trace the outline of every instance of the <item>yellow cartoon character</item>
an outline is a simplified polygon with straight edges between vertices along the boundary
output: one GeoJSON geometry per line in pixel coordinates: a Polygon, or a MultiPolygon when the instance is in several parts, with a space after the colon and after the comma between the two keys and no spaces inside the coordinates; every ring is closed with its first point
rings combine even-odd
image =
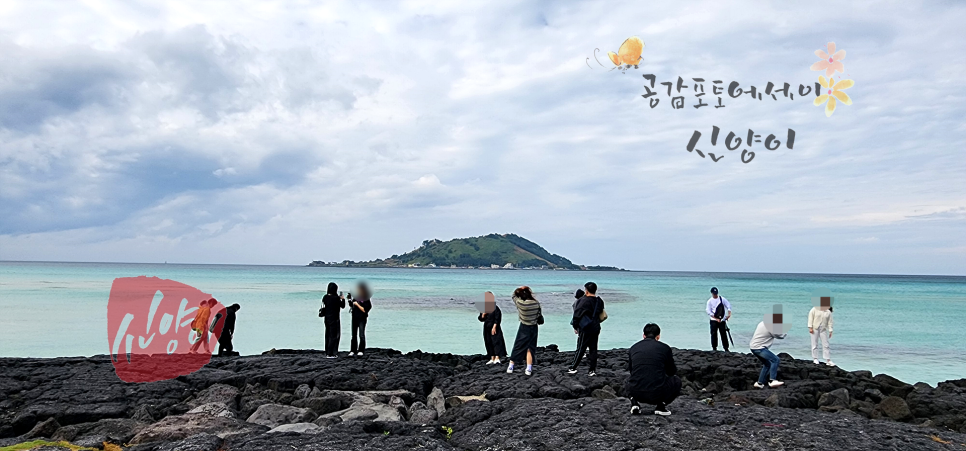
{"type": "Polygon", "coordinates": [[[641,54],[645,44],[638,36],[632,36],[624,41],[620,47],[617,53],[612,52],[608,52],[609,59],[619,68],[624,65],[623,69],[625,70],[633,66],[636,70],[642,59],[641,54]]]}

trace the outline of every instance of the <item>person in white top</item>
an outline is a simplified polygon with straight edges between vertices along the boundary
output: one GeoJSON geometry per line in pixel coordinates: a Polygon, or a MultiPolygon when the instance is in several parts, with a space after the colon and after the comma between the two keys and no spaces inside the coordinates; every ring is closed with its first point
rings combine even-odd
{"type": "Polygon", "coordinates": [[[752,353],[763,365],[758,379],[754,384],[754,388],[764,388],[766,384],[773,388],[781,386],[783,382],[777,380],[777,376],[780,360],[770,349],[775,339],[784,339],[787,335],[788,325],[783,323],[782,307],[779,303],[773,306],[773,313],[765,316],[763,321],[758,324],[749,346],[752,353]]]}
{"type": "Polygon", "coordinates": [[[706,312],[710,318],[711,343],[714,351],[717,351],[719,334],[725,352],[729,352],[729,346],[727,322],[732,314],[731,305],[724,297],[718,295],[718,289],[712,286],[711,291],[712,297],[707,301],[706,312]]]}
{"type": "Polygon", "coordinates": [[[827,366],[834,367],[835,365],[830,358],[830,346],[829,341],[833,334],[833,309],[831,303],[831,297],[824,296],[820,298],[820,305],[814,306],[810,311],[808,315],[808,325],[811,341],[811,350],[814,364],[819,364],[818,353],[818,345],[819,339],[821,339],[823,350],[823,356],[827,366]]]}

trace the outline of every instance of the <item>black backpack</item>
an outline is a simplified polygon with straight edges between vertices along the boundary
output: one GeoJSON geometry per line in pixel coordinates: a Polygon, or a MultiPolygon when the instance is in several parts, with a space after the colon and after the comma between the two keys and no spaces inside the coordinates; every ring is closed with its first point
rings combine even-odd
{"type": "Polygon", "coordinates": [[[723,300],[724,299],[719,296],[719,304],[716,309],[715,312],[714,317],[719,319],[723,319],[725,316],[725,312],[726,312],[723,300]]]}

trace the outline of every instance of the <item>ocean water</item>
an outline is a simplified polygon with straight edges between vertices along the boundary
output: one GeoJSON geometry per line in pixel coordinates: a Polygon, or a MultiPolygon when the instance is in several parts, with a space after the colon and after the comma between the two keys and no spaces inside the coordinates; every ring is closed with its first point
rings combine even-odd
{"type": "MultiPolygon", "coordinates": [[[[574,350],[576,338],[569,324],[573,292],[590,279],[598,284],[609,315],[600,338],[601,349],[627,347],[640,339],[643,324],[656,321],[662,328],[662,341],[679,348],[710,349],[709,323],[704,310],[711,286],[717,286],[735,309],[730,325],[735,343],[733,350],[745,352],[755,327],[777,302],[783,304],[785,317],[793,326],[786,340],[778,340],[772,349],[799,358],[811,358],[807,318],[813,291],[827,288],[835,298],[835,332],[832,341],[832,359],[846,370],[864,369],[889,374],[911,383],[919,381],[930,383],[966,377],[966,277],[662,272],[604,272],[505,270],[318,268],[279,266],[0,262],[0,355],[22,357],[84,356],[109,353],[106,325],[106,306],[114,277],[155,276],[188,284],[216,297],[224,304],[240,303],[234,343],[238,352],[255,355],[271,348],[322,348],[322,321],[317,314],[324,288],[330,280],[349,292],[358,280],[367,280],[375,294],[367,330],[368,346],[466,354],[484,352],[475,304],[486,290],[494,292],[504,313],[504,333],[508,344],[512,343],[518,325],[510,294],[519,285],[530,285],[543,306],[547,323],[540,328],[540,345],[555,343],[563,350],[574,350]]],[[[344,311],[341,350],[349,350],[349,313],[344,311]]]]}

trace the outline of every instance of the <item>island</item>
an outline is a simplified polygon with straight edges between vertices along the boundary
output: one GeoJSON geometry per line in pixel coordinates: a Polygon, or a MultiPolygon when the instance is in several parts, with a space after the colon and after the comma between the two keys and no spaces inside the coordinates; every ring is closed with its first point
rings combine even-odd
{"type": "Polygon", "coordinates": [[[345,260],[338,262],[313,261],[306,266],[319,267],[379,267],[508,269],[582,270],[591,271],[624,271],[619,267],[576,265],[567,258],[549,252],[538,244],[514,234],[494,234],[483,236],[453,239],[448,241],[433,239],[423,241],[420,247],[401,255],[393,255],[389,258],[366,261],[358,261],[345,260]]]}

